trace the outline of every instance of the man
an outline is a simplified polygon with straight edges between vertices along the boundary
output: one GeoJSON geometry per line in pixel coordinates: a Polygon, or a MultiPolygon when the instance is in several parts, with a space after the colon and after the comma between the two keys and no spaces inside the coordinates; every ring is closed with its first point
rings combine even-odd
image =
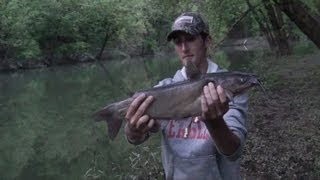
{"type": "MultiPolygon", "coordinates": [[[[210,83],[204,87],[201,99],[202,117],[191,117],[180,120],[176,120],[164,121],[152,119],[145,113],[147,108],[154,100],[152,96],[147,97],[143,94],[137,97],[129,107],[126,115],[127,123],[125,130],[128,141],[133,144],[139,144],[144,142],[149,136],[150,132],[162,131],[162,162],[165,172],[166,179],[240,179],[240,170],[239,159],[246,135],[245,123],[247,108],[247,95],[238,96],[230,103],[223,89],[219,86],[216,87],[213,83],[210,83]]],[[[208,73],[222,71],[217,65],[207,58],[207,50],[211,41],[208,25],[203,20],[198,13],[187,12],[180,15],[173,23],[172,30],[167,37],[168,41],[173,41],[176,52],[183,66],[186,66],[188,61],[192,61],[202,73],[208,73]]],[[[157,86],[165,85],[187,79],[186,67],[181,68],[183,69],[177,71],[174,77],[162,80],[157,86]]]]}

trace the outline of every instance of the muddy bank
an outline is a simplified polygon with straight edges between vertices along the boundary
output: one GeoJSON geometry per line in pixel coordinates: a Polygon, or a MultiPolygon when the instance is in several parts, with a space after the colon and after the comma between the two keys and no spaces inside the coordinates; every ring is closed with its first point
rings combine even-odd
{"type": "Polygon", "coordinates": [[[256,92],[251,94],[251,98],[248,125],[248,136],[244,151],[244,155],[242,159],[242,171],[244,179],[320,179],[320,69],[320,53],[318,50],[316,53],[304,56],[292,56],[288,58],[270,59],[256,62],[260,65],[254,71],[263,76],[264,81],[268,89],[268,95],[264,96],[261,92],[256,92]]]}

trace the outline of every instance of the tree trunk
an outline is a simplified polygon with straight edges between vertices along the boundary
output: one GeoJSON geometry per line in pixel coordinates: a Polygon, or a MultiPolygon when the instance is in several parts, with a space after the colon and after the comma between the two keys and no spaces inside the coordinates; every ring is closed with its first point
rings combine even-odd
{"type": "Polygon", "coordinates": [[[264,22],[263,25],[265,29],[264,31],[263,31],[270,45],[272,50],[275,50],[277,46],[274,35],[272,32],[272,29],[268,19],[264,13],[262,9],[259,9],[257,12],[257,16],[261,17],[260,19],[261,23],[264,22]]]}
{"type": "Polygon", "coordinates": [[[319,17],[319,15],[314,15],[314,16],[309,13],[311,12],[309,9],[304,3],[299,0],[273,0],[284,13],[299,27],[302,32],[306,34],[308,38],[316,44],[319,49],[320,47],[320,20],[316,17],[319,17]]]}
{"type": "Polygon", "coordinates": [[[270,2],[264,1],[263,1],[265,9],[266,9],[270,22],[272,26],[273,32],[273,36],[277,46],[278,52],[277,54],[281,55],[289,55],[290,53],[290,49],[287,37],[286,38],[286,33],[284,28],[284,24],[281,13],[278,13],[279,9],[271,4],[270,2]]]}
{"type": "Polygon", "coordinates": [[[273,39],[272,34],[267,26],[263,22],[259,17],[259,15],[257,11],[255,10],[254,9],[253,5],[248,1],[250,0],[245,0],[249,8],[250,10],[251,8],[254,18],[257,22],[261,31],[265,34],[267,40],[270,48],[273,49],[274,49],[274,44],[275,44],[273,39]]]}
{"type": "Polygon", "coordinates": [[[108,31],[106,31],[104,40],[99,52],[96,56],[96,58],[99,62],[101,60],[102,56],[103,53],[106,46],[107,42],[109,38],[109,34],[108,31]]]}

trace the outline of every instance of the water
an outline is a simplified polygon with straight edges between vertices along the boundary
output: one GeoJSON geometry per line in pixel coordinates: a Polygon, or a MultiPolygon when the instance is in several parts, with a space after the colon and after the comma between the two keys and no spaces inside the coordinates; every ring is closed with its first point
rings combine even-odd
{"type": "MultiPolygon", "coordinates": [[[[91,64],[50,68],[50,69],[27,71],[0,75],[0,87],[1,91],[0,102],[0,179],[6,180],[17,179],[42,179],[109,179],[120,178],[132,172],[133,161],[132,157],[139,156],[131,151],[147,154],[146,160],[140,158],[140,162],[150,161],[149,157],[156,158],[152,163],[160,167],[160,154],[155,155],[151,152],[158,152],[159,139],[157,135],[139,149],[127,144],[122,132],[112,143],[106,136],[106,123],[94,123],[91,117],[92,113],[102,106],[128,96],[133,91],[154,86],[160,79],[174,75],[179,66],[179,62],[176,57],[157,57],[148,57],[136,59],[106,62],[105,65],[107,72],[98,64],[91,64]]],[[[234,70],[246,67],[250,59],[254,58],[256,54],[240,52],[235,56],[227,52],[215,58],[226,67],[234,70]],[[225,61],[229,58],[234,61],[225,61]]]]}

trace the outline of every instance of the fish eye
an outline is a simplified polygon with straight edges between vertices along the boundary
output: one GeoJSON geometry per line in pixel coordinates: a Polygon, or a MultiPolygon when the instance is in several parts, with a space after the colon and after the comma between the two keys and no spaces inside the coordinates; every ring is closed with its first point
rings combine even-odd
{"type": "Polygon", "coordinates": [[[240,82],[243,83],[245,81],[244,78],[240,78],[240,82]]]}

